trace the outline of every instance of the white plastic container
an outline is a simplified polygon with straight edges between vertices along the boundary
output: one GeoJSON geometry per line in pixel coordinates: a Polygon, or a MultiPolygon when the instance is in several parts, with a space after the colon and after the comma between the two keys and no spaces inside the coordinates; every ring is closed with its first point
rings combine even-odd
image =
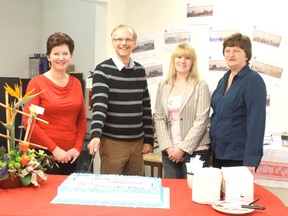
{"type": "Polygon", "coordinates": [[[211,204],[217,201],[220,201],[221,187],[222,177],[222,173],[221,169],[209,167],[204,167],[206,168],[199,169],[195,171],[193,180],[192,193],[192,201],[203,204],[211,204]]]}
{"type": "Polygon", "coordinates": [[[246,202],[248,203],[253,201],[254,199],[254,178],[252,174],[247,167],[243,166],[238,166],[234,167],[222,167],[223,178],[224,200],[233,201],[241,201],[246,202]]]}

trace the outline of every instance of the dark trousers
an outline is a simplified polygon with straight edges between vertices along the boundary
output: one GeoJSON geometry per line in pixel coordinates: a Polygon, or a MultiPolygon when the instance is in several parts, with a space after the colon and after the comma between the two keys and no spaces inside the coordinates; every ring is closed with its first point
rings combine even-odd
{"type": "Polygon", "coordinates": [[[213,167],[217,168],[226,167],[241,166],[243,166],[243,161],[241,160],[226,160],[218,159],[214,157],[213,158],[213,167]]]}

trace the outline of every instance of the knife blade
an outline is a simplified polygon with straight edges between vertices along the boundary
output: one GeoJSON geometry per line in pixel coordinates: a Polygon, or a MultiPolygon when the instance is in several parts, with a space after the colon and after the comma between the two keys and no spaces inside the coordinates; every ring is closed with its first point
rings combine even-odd
{"type": "Polygon", "coordinates": [[[90,163],[88,169],[88,173],[92,172],[91,171],[92,165],[94,161],[95,156],[97,151],[95,150],[93,150],[93,152],[90,163]]]}

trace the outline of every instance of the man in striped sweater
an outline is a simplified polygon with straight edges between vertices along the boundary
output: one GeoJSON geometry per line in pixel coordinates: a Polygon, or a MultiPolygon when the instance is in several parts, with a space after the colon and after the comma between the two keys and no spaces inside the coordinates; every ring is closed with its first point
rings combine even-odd
{"type": "Polygon", "coordinates": [[[93,77],[92,98],[93,108],[91,128],[91,139],[88,145],[89,151],[91,155],[99,150],[101,161],[100,171],[102,174],[144,175],[144,169],[143,154],[152,152],[153,148],[153,132],[150,97],[148,90],[145,70],[143,66],[138,63],[133,61],[130,56],[136,45],[137,36],[135,32],[131,27],[124,25],[119,25],[112,31],[111,35],[113,46],[115,50],[115,56],[100,63],[96,67],[93,77]]]}

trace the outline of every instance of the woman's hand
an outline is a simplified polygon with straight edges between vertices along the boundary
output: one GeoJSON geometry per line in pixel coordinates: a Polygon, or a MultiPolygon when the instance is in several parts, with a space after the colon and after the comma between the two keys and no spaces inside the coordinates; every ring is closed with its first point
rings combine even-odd
{"type": "Polygon", "coordinates": [[[56,160],[61,163],[67,163],[69,162],[71,158],[70,157],[67,153],[67,152],[57,146],[52,152],[53,155],[56,160]]]}
{"type": "Polygon", "coordinates": [[[71,149],[67,151],[67,152],[70,158],[70,162],[71,164],[74,163],[79,156],[80,154],[80,152],[74,148],[71,149]]]}
{"type": "Polygon", "coordinates": [[[181,149],[177,147],[171,147],[166,150],[167,151],[169,160],[172,160],[170,161],[177,163],[182,162],[184,161],[183,154],[184,156],[184,151],[181,149]]]}

